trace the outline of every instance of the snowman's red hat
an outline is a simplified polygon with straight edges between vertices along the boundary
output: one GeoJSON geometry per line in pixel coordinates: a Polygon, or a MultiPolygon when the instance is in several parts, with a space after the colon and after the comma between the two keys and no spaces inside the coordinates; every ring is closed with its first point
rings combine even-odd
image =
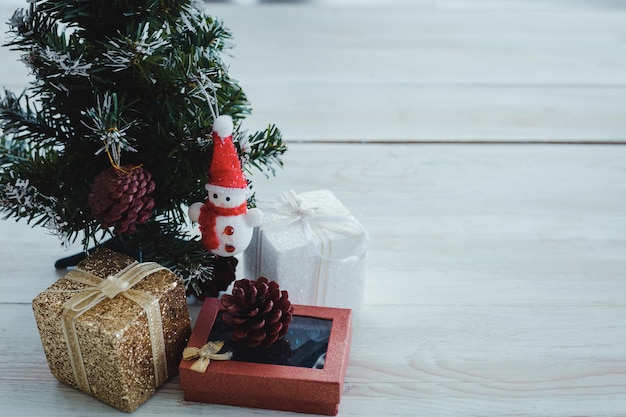
{"type": "Polygon", "coordinates": [[[233,124],[231,116],[222,115],[216,118],[213,127],[213,155],[208,174],[209,181],[204,187],[209,191],[236,193],[248,193],[248,186],[235,147],[232,141],[233,124]]]}

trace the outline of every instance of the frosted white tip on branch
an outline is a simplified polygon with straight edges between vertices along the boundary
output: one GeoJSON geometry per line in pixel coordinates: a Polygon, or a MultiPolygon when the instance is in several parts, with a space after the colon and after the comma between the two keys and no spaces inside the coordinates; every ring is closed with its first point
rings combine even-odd
{"type": "Polygon", "coordinates": [[[117,107],[117,103],[113,96],[107,92],[102,99],[97,96],[97,106],[82,112],[83,116],[87,117],[88,121],[80,121],[83,125],[93,132],[93,136],[102,142],[103,146],[95,153],[97,155],[104,151],[107,151],[117,166],[121,165],[121,154],[122,150],[133,152],[138,152],[129,142],[126,132],[129,128],[135,125],[135,121],[119,126],[123,119],[117,107]]]}
{"type": "Polygon", "coordinates": [[[56,213],[53,207],[57,202],[56,197],[47,196],[39,192],[35,187],[31,185],[28,179],[23,179],[19,177],[11,170],[10,175],[15,183],[7,183],[0,197],[0,212],[7,212],[11,209],[15,209],[20,217],[25,217],[27,212],[38,213],[37,217],[43,217],[42,225],[52,234],[55,235],[60,239],[63,246],[66,247],[70,244],[69,236],[64,230],[67,225],[56,213]]]}
{"type": "Polygon", "coordinates": [[[18,30],[24,27],[30,20],[30,15],[28,11],[23,8],[20,8],[15,11],[10,20],[6,22],[12,30],[18,30]]]}
{"type": "Polygon", "coordinates": [[[40,57],[44,60],[52,64],[56,64],[61,71],[59,73],[47,76],[50,78],[65,76],[78,76],[89,77],[87,70],[92,68],[92,63],[81,63],[82,55],[73,60],[69,53],[60,53],[51,49],[48,45],[46,48],[40,51],[37,51],[40,57]]]}
{"type": "Polygon", "coordinates": [[[140,33],[135,40],[121,34],[119,39],[109,39],[108,42],[110,49],[103,55],[108,61],[107,66],[114,68],[113,72],[128,69],[131,65],[139,63],[154,54],[160,49],[169,46],[169,42],[163,38],[164,27],[154,32],[150,33],[150,27],[149,23],[145,23],[140,33]]]}

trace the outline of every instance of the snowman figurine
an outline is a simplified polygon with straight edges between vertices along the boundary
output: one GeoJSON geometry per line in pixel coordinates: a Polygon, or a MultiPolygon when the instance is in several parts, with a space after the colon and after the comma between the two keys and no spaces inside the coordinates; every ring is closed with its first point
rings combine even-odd
{"type": "Polygon", "coordinates": [[[213,156],[209,170],[209,179],[205,187],[208,193],[208,197],[204,203],[196,202],[189,207],[189,216],[192,221],[198,222],[202,237],[201,241],[205,249],[219,256],[227,257],[236,255],[244,251],[249,244],[253,233],[253,228],[261,224],[262,220],[262,211],[257,208],[247,209],[248,186],[236,150],[232,141],[233,122],[231,117],[223,115],[216,118],[212,131],[214,146],[213,156]]]}

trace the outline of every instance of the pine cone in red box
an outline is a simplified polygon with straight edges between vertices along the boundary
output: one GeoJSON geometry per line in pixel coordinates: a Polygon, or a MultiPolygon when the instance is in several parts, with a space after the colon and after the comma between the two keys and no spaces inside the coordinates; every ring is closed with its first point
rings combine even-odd
{"type": "Polygon", "coordinates": [[[274,281],[269,281],[266,277],[262,277],[257,280],[242,279],[235,282],[232,295],[224,294],[221,299],[222,304],[226,309],[222,317],[225,323],[234,324],[233,340],[244,344],[249,347],[254,347],[258,346],[267,347],[286,334],[292,317],[293,308],[288,298],[288,291],[280,290],[278,284],[274,281]]]}
{"type": "Polygon", "coordinates": [[[101,222],[104,227],[114,226],[115,235],[135,233],[137,224],[145,223],[150,217],[154,204],[153,198],[149,196],[155,189],[155,184],[149,172],[141,167],[126,165],[121,167],[111,167],[99,173],[95,179],[88,197],[88,202],[91,208],[93,217],[101,222]]]}

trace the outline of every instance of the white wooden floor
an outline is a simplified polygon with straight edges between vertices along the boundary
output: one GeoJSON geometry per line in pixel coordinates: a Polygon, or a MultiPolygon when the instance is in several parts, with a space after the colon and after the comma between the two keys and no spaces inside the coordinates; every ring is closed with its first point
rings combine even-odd
{"type": "MultiPolygon", "coordinates": [[[[229,24],[236,35],[230,72],[242,82],[256,111],[246,122],[251,130],[273,121],[281,126],[290,147],[283,169],[275,179],[254,178],[259,197],[272,198],[282,191],[331,188],[370,231],[365,308],[355,316],[353,344],[339,416],[626,416],[626,145],[626,3],[619,0],[430,0],[377,2],[341,0],[289,5],[247,3],[243,5],[209,4],[210,9],[229,24]]],[[[101,416],[121,413],[59,383],[48,372],[29,301],[59,276],[52,266],[56,258],[66,255],[54,237],[14,221],[0,221],[0,416],[101,416]]],[[[175,378],[133,414],[139,416],[270,416],[291,414],[185,402],[175,378]]],[[[28,80],[15,54],[1,51],[0,84],[19,91],[28,80]]],[[[2,0],[0,19],[5,22],[20,1],[2,0]]]]}

